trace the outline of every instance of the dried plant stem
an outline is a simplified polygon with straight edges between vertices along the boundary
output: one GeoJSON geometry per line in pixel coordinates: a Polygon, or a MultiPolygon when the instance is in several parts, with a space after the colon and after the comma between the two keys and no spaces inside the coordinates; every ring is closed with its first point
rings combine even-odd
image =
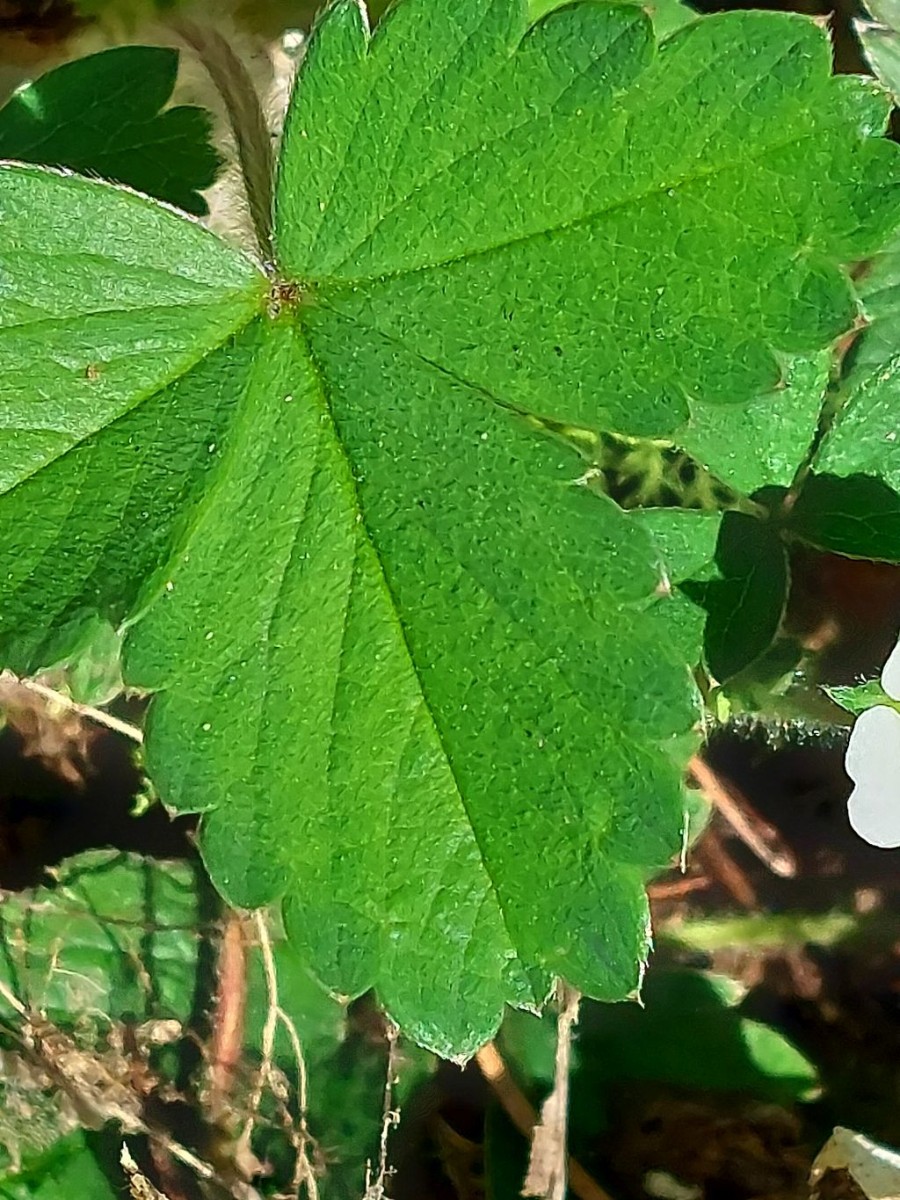
{"type": "Polygon", "coordinates": [[[701,840],[695,848],[695,855],[707,873],[721,883],[737,903],[747,910],[758,909],[758,895],[749,878],[729,852],[719,835],[711,828],[707,828],[701,840]]]}
{"type": "MultiPolygon", "coordinates": [[[[501,1055],[493,1042],[489,1042],[476,1053],[476,1061],[481,1071],[508,1117],[523,1136],[530,1140],[537,1121],[537,1114],[509,1072],[501,1055]]],[[[574,1157],[568,1156],[567,1169],[568,1179],[571,1190],[581,1200],[613,1200],[608,1194],[574,1157]]]]}
{"type": "Polygon", "coordinates": [[[567,1182],[567,1144],[569,1083],[572,1039],[574,1026],[577,1022],[581,996],[579,992],[560,981],[557,987],[557,1039],[553,1088],[542,1106],[540,1122],[534,1127],[528,1169],[522,1191],[523,1196],[541,1197],[545,1200],[564,1200],[567,1182]]]}
{"type": "Polygon", "coordinates": [[[386,1185],[391,1172],[388,1162],[388,1145],[390,1132],[399,1122],[399,1113],[393,1106],[393,1089],[396,1081],[397,1063],[397,1041],[400,1030],[387,1018],[385,1032],[388,1048],[379,1150],[378,1169],[373,1179],[371,1172],[371,1162],[366,1163],[366,1187],[364,1200],[386,1200],[386,1185]]]}
{"type": "Polygon", "coordinates": [[[271,1075],[274,1047],[278,1021],[278,993],[277,976],[268,928],[264,910],[258,910],[253,914],[267,987],[268,1005],[261,1041],[261,1062],[249,1100],[249,1113],[239,1140],[239,1152],[249,1153],[252,1135],[264,1091],[271,1075]]]}
{"type": "Polygon", "coordinates": [[[726,781],[700,755],[694,755],[689,765],[689,773],[701,791],[752,853],[775,874],[781,877],[796,876],[797,866],[795,855],[784,842],[778,830],[753,809],[746,797],[732,784],[726,781]]]}
{"type": "Polygon", "coordinates": [[[1,979],[0,982],[0,997],[19,1015],[26,1018],[28,1017],[28,1011],[26,1007],[23,1003],[1,979]]]}
{"type": "Polygon", "coordinates": [[[296,1197],[304,1186],[311,1200],[318,1200],[318,1187],[313,1167],[309,1157],[309,1147],[312,1141],[308,1125],[308,1074],[302,1045],[294,1023],[290,1017],[279,1007],[278,1018],[286,1032],[291,1043],[294,1054],[297,1072],[298,1124],[293,1141],[295,1152],[295,1164],[291,1187],[296,1197]]]}
{"type": "Polygon", "coordinates": [[[211,1119],[215,1122],[226,1111],[235,1080],[237,1069],[243,1053],[245,1013],[247,990],[247,948],[243,915],[229,908],[224,916],[224,924],[217,960],[217,981],[210,1051],[210,1072],[209,1107],[211,1119]]]}
{"type": "Polygon", "coordinates": [[[295,1156],[293,1187],[296,1196],[304,1187],[310,1200],[318,1200],[318,1187],[309,1153],[310,1137],[308,1126],[308,1079],[302,1045],[295,1026],[279,1005],[277,971],[265,910],[258,910],[253,914],[267,988],[268,1004],[261,1042],[261,1062],[249,1103],[249,1114],[239,1141],[238,1157],[251,1154],[250,1142],[265,1088],[272,1085],[275,1040],[279,1021],[286,1030],[294,1051],[298,1075],[298,1102],[299,1112],[298,1127],[291,1130],[295,1156]]]}
{"type": "Polygon", "coordinates": [[[15,703],[15,689],[22,689],[45,700],[48,705],[55,705],[64,710],[76,714],[85,720],[105,727],[120,734],[139,745],[143,743],[143,732],[138,728],[98,708],[78,703],[63,694],[33,680],[19,678],[12,671],[5,670],[0,675],[0,707],[15,703]]]}

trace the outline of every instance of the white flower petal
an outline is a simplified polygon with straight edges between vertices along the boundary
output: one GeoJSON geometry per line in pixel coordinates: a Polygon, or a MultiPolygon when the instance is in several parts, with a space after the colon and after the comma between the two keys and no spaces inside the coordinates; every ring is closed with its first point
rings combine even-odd
{"type": "Polygon", "coordinates": [[[900,700],[900,639],[887,660],[881,678],[882,687],[892,699],[900,700]]]}
{"type": "Polygon", "coordinates": [[[850,797],[848,807],[851,826],[864,840],[877,847],[890,848],[900,847],[900,713],[880,705],[864,711],[856,720],[850,738],[845,763],[847,772],[855,785],[850,797]]]}

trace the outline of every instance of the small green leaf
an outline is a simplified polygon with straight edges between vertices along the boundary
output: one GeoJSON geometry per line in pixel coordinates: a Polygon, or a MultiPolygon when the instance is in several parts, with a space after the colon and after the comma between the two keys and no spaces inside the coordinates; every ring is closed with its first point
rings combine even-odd
{"type": "Polygon", "coordinates": [[[203,108],[184,106],[164,109],[174,89],[178,67],[178,53],[172,48],[122,45],[58,66],[16,92],[0,110],[0,158],[60,167],[117,182],[201,216],[209,210],[201,192],[213,183],[221,160],[210,142],[211,117],[203,108]]]}
{"type": "Polygon", "coordinates": [[[665,509],[637,509],[630,514],[631,521],[649,532],[658,548],[665,573],[670,583],[677,583],[697,574],[713,560],[721,525],[721,513],[699,512],[677,508],[665,509]]]}
{"type": "Polygon", "coordinates": [[[878,364],[870,362],[853,373],[847,382],[847,396],[833,430],[827,439],[816,464],[817,471],[839,476],[865,475],[878,479],[896,492],[900,491],[900,449],[896,417],[900,395],[900,356],[891,356],[878,364]]]}
{"type": "Polygon", "coordinates": [[[891,698],[885,691],[881,681],[872,679],[853,686],[829,686],[822,688],[833,701],[854,716],[878,705],[891,707],[900,713],[900,702],[891,698]]]}
{"type": "Polygon", "coordinates": [[[721,683],[737,675],[767,651],[777,636],[786,604],[789,578],[787,551],[776,523],[730,511],[723,516],[715,557],[718,578],[685,581],[679,586],[693,600],[704,607],[708,614],[704,638],[706,662],[713,677],[721,683]]]}
{"type": "Polygon", "coordinates": [[[900,495],[880,479],[862,474],[841,478],[831,475],[812,475],[806,482],[785,522],[785,528],[788,533],[817,548],[853,557],[894,562],[900,561],[900,495]]]}

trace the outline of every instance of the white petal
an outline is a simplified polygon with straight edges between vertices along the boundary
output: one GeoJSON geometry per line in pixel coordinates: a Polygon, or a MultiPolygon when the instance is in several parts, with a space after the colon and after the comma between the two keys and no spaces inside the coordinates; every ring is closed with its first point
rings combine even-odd
{"type": "Polygon", "coordinates": [[[900,700],[900,639],[887,660],[881,678],[882,687],[892,699],[900,700]]]}
{"type": "Polygon", "coordinates": [[[855,723],[850,737],[845,764],[847,772],[856,785],[850,795],[848,807],[851,826],[864,840],[877,847],[890,848],[900,847],[900,713],[885,706],[876,706],[860,714],[855,723]]]}

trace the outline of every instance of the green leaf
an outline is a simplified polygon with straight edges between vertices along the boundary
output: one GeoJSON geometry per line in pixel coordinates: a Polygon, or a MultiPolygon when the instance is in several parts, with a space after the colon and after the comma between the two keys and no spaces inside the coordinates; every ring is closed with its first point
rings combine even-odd
{"type": "Polygon", "coordinates": [[[875,706],[891,707],[900,713],[900,701],[895,700],[886,693],[880,680],[872,679],[853,686],[829,686],[822,688],[833,701],[855,716],[875,706]]]}
{"type": "MultiPolygon", "coordinates": [[[[651,18],[656,36],[660,41],[683,26],[697,19],[699,15],[697,11],[682,0],[654,0],[654,4],[645,6],[645,10],[651,18]]],[[[568,0],[529,0],[527,7],[529,22],[535,22],[552,11],[562,7],[568,0]]],[[[625,0],[631,2],[638,6],[638,0],[625,0]]]]}
{"type": "Polygon", "coordinates": [[[115,1200],[117,1193],[98,1164],[82,1131],[77,1131],[61,1139],[41,1154],[28,1158],[21,1169],[0,1177],[0,1199],[5,1200],[80,1200],[115,1200]]]}
{"type": "Polygon", "coordinates": [[[201,216],[209,210],[200,192],[213,183],[221,160],[210,142],[211,117],[203,108],[184,106],[165,109],[174,89],[178,67],[178,52],[170,48],[145,46],[120,46],[63,64],[18,90],[0,110],[0,158],[61,167],[117,182],[201,216]]]}
{"type": "Polygon", "coordinates": [[[880,139],[856,139],[884,126],[886,99],[858,81],[830,79],[828,40],[806,19],[740,12],[693,23],[654,51],[648,21],[638,10],[583,4],[556,11],[526,34],[521,9],[503,0],[456,5],[437,16],[426,0],[408,0],[387,16],[369,45],[356,5],[340,3],[321,26],[304,67],[285,133],[278,201],[277,248],[285,272],[317,283],[316,324],[333,311],[408,347],[441,369],[510,403],[572,423],[659,437],[675,432],[688,416],[686,396],[708,403],[738,403],[776,385],[782,373],[770,347],[796,352],[816,349],[853,323],[857,309],[845,277],[834,265],[874,250],[897,218],[892,192],[872,185],[897,171],[893,148],[880,139]],[[741,121],[729,119],[735,95],[741,95],[741,121]]]}
{"type": "Polygon", "coordinates": [[[0,434],[0,540],[7,563],[0,614],[0,648],[5,664],[22,673],[55,663],[69,648],[58,632],[68,625],[72,645],[85,635],[80,619],[88,609],[118,623],[130,613],[145,578],[169,556],[177,527],[189,522],[239,399],[242,359],[252,356],[252,340],[230,337],[258,308],[267,285],[254,266],[200,227],[134,195],[45,170],[6,167],[0,175],[1,265],[8,291],[0,315],[0,399],[5,419],[0,434]]]}
{"type": "MultiPolygon", "coordinates": [[[[791,1103],[811,1097],[818,1083],[815,1067],[777,1030],[744,1016],[740,1010],[741,988],[725,976],[683,969],[653,969],[647,974],[641,1004],[582,1004],[572,1067],[569,1116],[574,1154],[588,1148],[616,1110],[622,1083],[646,1081],[705,1091],[744,1092],[770,1102],[791,1103]]],[[[510,1012],[501,1028],[500,1041],[504,1054],[524,1088],[539,1097],[552,1082],[556,1034],[553,1021],[522,1012],[510,1012]]]]}
{"type": "MultiPolygon", "coordinates": [[[[198,948],[199,903],[195,871],[183,863],[158,864],[108,850],[85,853],[59,868],[53,886],[3,896],[0,952],[0,980],[30,1008],[64,1029],[76,1025],[85,1036],[90,1024],[105,1033],[111,1020],[179,1019],[186,1022],[193,1004],[198,948]]],[[[0,1013],[5,1021],[15,1021],[16,1014],[0,999],[0,1013]]]]}
{"type": "Polygon", "coordinates": [[[706,661],[712,676],[722,684],[749,666],[769,649],[778,634],[787,599],[789,577],[787,551],[777,524],[741,513],[730,512],[723,517],[715,557],[719,577],[705,580],[686,580],[680,584],[681,589],[708,612],[704,640],[706,661]]]}
{"type": "MultiPolygon", "coordinates": [[[[283,142],[276,201],[277,282],[191,224],[127,192],[31,169],[0,172],[0,266],[10,271],[0,360],[12,418],[29,431],[0,450],[10,475],[0,512],[0,542],[13,569],[0,597],[8,656],[34,663],[52,628],[91,609],[130,625],[124,657],[125,682],[157,692],[148,714],[146,761],[164,803],[204,814],[201,851],[219,889],[241,907],[284,898],[287,929],[301,961],[343,996],[376,986],[391,1015],[416,1039],[445,1054],[467,1054],[495,1030],[504,1003],[540,1003],[557,974],[593,996],[619,998],[636,988],[649,945],[644,877],[678,848],[683,820],[681,776],[698,710],[684,635],[671,636],[660,550],[649,530],[587,486],[578,452],[536,429],[533,416],[659,439],[684,426],[691,403],[740,405],[777,383],[784,354],[813,352],[856,320],[857,302],[839,264],[877,248],[897,219],[895,148],[879,137],[887,103],[860,81],[830,79],[827,37],[808,20],[750,12],[696,21],[657,47],[640,9],[576,3],[529,27],[517,0],[403,0],[370,38],[359,7],[344,0],[322,20],[302,65],[283,142]],[[34,418],[53,411],[52,439],[34,418]]],[[[751,597],[767,556],[754,520],[751,569],[723,564],[751,597]]]]}
{"type": "Polygon", "coordinates": [[[664,570],[670,582],[677,583],[698,573],[713,560],[721,524],[721,513],[701,512],[675,508],[663,509],[634,510],[629,516],[632,522],[648,531],[658,548],[664,570]]]}
{"type": "Polygon", "coordinates": [[[192,536],[189,563],[173,574],[173,587],[135,629],[126,652],[126,674],[161,695],[150,710],[148,764],[166,802],[185,809],[224,793],[231,800],[205,823],[205,861],[227,897],[247,907],[287,892],[290,936],[334,989],[353,995],[376,983],[391,1012],[420,1039],[447,1050],[473,1046],[497,1018],[503,1000],[534,998],[521,965],[566,973],[600,994],[618,994],[636,983],[635,965],[643,952],[642,872],[666,858],[680,824],[679,769],[665,745],[695,719],[687,674],[638,609],[656,585],[652,549],[618,508],[572,485],[571,455],[391,344],[363,343],[348,360],[349,329],[332,343],[317,339],[315,366],[297,328],[284,320],[273,326],[254,364],[244,408],[245,432],[192,536]],[[269,549],[267,574],[250,573],[242,549],[265,536],[269,549]],[[542,857],[523,871],[524,846],[507,833],[513,811],[542,857]],[[607,940],[601,957],[582,932],[603,924],[607,940]],[[593,562],[607,562],[603,594],[595,593],[593,562]],[[293,754],[284,755],[284,718],[291,720],[293,754]],[[538,544],[543,554],[528,574],[520,569],[538,544]]]}
{"type": "Polygon", "coordinates": [[[896,414],[900,389],[900,356],[895,356],[856,374],[848,382],[848,397],[816,463],[817,471],[839,476],[867,475],[880,480],[896,492],[900,490],[900,445],[898,441],[896,414]]]}
{"type": "Polygon", "coordinates": [[[761,487],[773,485],[788,486],[815,433],[829,378],[831,352],[826,351],[804,357],[794,356],[785,360],[779,388],[755,397],[745,405],[704,403],[695,399],[691,401],[691,420],[674,438],[703,462],[715,464],[716,471],[734,487],[750,493],[761,487]]]}
{"type": "Polygon", "coordinates": [[[785,523],[786,530],[794,536],[821,549],[853,557],[895,562],[900,561],[900,495],[880,479],[863,475],[854,475],[843,478],[823,474],[811,476],[806,482],[785,523]]]}
{"type": "Polygon", "coordinates": [[[891,90],[895,103],[900,95],[900,6],[896,0],[867,0],[865,5],[873,20],[855,19],[853,24],[874,74],[891,90]]]}

